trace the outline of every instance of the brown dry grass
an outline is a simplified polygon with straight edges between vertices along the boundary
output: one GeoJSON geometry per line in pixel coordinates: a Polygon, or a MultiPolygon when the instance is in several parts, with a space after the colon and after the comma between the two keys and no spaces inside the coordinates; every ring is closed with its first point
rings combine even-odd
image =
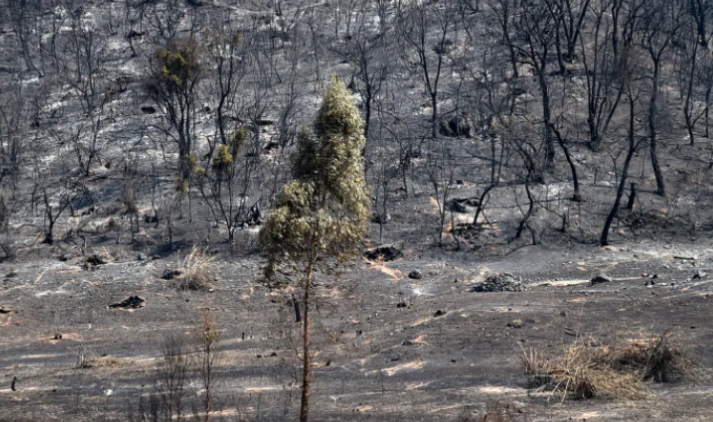
{"type": "Polygon", "coordinates": [[[551,390],[553,394],[561,394],[562,398],[587,399],[598,395],[627,400],[641,399],[647,396],[645,381],[666,382],[697,378],[700,372],[697,365],[688,357],[683,348],[670,340],[670,335],[666,334],[647,340],[636,340],[616,346],[590,346],[581,341],[568,345],[560,355],[552,356],[537,349],[523,349],[521,357],[522,369],[526,376],[529,388],[541,388],[551,390]]]}
{"type": "Polygon", "coordinates": [[[211,279],[206,269],[210,268],[215,260],[215,257],[209,256],[204,251],[199,248],[194,246],[191,251],[182,261],[180,271],[184,289],[193,290],[208,290],[212,288],[211,279]]]}
{"type": "Polygon", "coordinates": [[[129,360],[125,358],[118,358],[110,356],[101,356],[97,357],[91,357],[84,360],[81,366],[83,368],[114,368],[123,366],[128,364],[129,360]]]}
{"type": "Polygon", "coordinates": [[[703,376],[703,369],[689,356],[684,347],[672,340],[669,332],[660,336],[641,340],[633,340],[619,350],[615,358],[614,367],[621,371],[633,371],[638,372],[642,380],[660,383],[674,382],[682,380],[690,380],[695,381],[703,376]]]}

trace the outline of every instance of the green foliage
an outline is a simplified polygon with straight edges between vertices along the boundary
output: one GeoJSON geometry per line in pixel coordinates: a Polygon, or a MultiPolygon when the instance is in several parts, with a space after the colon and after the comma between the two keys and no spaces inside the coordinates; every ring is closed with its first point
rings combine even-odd
{"type": "Polygon", "coordinates": [[[244,145],[247,138],[247,130],[244,128],[237,128],[233,133],[229,140],[230,146],[230,152],[233,157],[237,156],[239,149],[244,145]]]}
{"type": "Polygon", "coordinates": [[[198,159],[193,155],[189,154],[180,158],[180,163],[183,169],[185,169],[182,176],[179,177],[176,181],[175,190],[182,194],[186,194],[189,189],[189,179],[194,175],[198,173],[198,159]]]}
{"type": "Polygon", "coordinates": [[[363,172],[363,159],[360,153],[366,143],[363,134],[363,123],[351,94],[342,81],[334,75],[314,124],[314,138],[303,128],[298,138],[298,152],[294,161],[293,176],[297,179],[314,181],[319,191],[318,195],[330,195],[339,203],[348,207],[351,214],[359,215],[361,211],[360,206],[369,201],[368,191],[363,172]]]}
{"type": "Polygon", "coordinates": [[[191,153],[180,158],[181,167],[186,170],[183,174],[182,178],[187,180],[193,175],[197,174],[199,169],[197,157],[191,153]]]}
{"type": "Polygon", "coordinates": [[[186,87],[199,75],[200,69],[197,45],[192,41],[187,41],[175,45],[170,50],[164,49],[160,49],[154,54],[157,61],[157,75],[159,80],[167,85],[168,89],[180,90],[186,87]]]}
{"type": "Polygon", "coordinates": [[[188,180],[187,180],[182,177],[180,177],[176,179],[175,191],[184,194],[188,192],[189,185],[188,180]]]}
{"type": "Polygon", "coordinates": [[[193,172],[196,169],[197,165],[197,157],[194,155],[190,154],[186,156],[186,160],[189,167],[193,172]]]}
{"type": "Polygon", "coordinates": [[[217,154],[214,158],[213,163],[213,168],[218,172],[230,173],[232,168],[233,162],[233,157],[230,152],[227,146],[223,144],[218,145],[218,150],[217,154]]]}
{"type": "Polygon", "coordinates": [[[270,261],[265,273],[269,280],[274,274],[275,266],[285,262],[315,262],[318,256],[346,259],[352,255],[365,232],[369,203],[368,188],[364,176],[361,150],[365,144],[360,116],[348,90],[338,78],[333,77],[314,125],[314,135],[304,127],[298,136],[298,149],[293,162],[293,181],[283,187],[272,211],[260,233],[260,242],[270,261]]]}

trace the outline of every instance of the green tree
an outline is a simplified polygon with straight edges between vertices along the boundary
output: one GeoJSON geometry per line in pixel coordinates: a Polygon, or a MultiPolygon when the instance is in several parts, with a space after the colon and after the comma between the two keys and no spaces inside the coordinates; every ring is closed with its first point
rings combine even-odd
{"type": "Polygon", "coordinates": [[[160,49],[154,55],[151,65],[148,83],[146,85],[147,95],[160,107],[169,126],[166,135],[176,143],[178,147],[181,177],[186,180],[191,176],[192,168],[191,161],[195,132],[195,120],[198,104],[198,89],[202,75],[198,46],[192,39],[175,43],[167,49],[160,49]]]}
{"type": "Polygon", "coordinates": [[[334,75],[315,121],[312,133],[304,128],[298,138],[298,148],[294,158],[292,171],[294,180],[284,186],[276,201],[275,205],[260,233],[260,243],[268,259],[265,274],[267,281],[274,282],[278,274],[277,269],[285,266],[299,273],[299,282],[303,291],[304,314],[303,323],[303,377],[300,422],[308,421],[310,386],[310,298],[315,271],[319,270],[318,262],[325,260],[344,261],[355,254],[366,229],[369,201],[369,190],[365,180],[361,152],[365,142],[363,134],[363,122],[349,92],[341,81],[334,75]]]}
{"type": "Polygon", "coordinates": [[[236,229],[245,222],[245,214],[247,207],[248,191],[252,173],[243,160],[239,159],[241,149],[245,144],[247,137],[247,130],[240,128],[227,137],[226,144],[218,144],[216,153],[209,169],[197,169],[195,177],[199,189],[209,208],[214,219],[217,224],[224,224],[227,229],[229,243],[233,243],[236,229]]]}

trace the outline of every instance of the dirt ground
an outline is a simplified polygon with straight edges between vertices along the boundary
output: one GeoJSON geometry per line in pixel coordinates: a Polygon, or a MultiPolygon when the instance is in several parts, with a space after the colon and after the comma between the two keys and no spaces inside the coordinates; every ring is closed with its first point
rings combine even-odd
{"type": "MultiPolygon", "coordinates": [[[[643,241],[603,249],[585,245],[523,247],[507,255],[482,252],[447,252],[438,248],[406,248],[402,258],[386,263],[359,261],[346,265],[338,274],[320,278],[315,325],[312,412],[314,421],[372,420],[377,421],[458,421],[476,417],[492,401],[510,407],[515,416],[531,421],[713,420],[712,383],[705,377],[697,382],[652,385],[647,399],[632,401],[604,397],[581,401],[565,400],[546,391],[528,391],[519,361],[523,348],[535,347],[555,351],[584,337],[603,343],[649,338],[667,331],[705,368],[713,367],[711,315],[713,277],[706,274],[713,266],[713,252],[709,241],[692,244],[672,244],[643,241]],[[521,292],[475,293],[470,288],[494,272],[509,272],[521,278],[528,289],[521,292]],[[615,280],[591,286],[590,278],[603,270],[615,280]],[[421,280],[406,277],[414,268],[422,272],[421,280]],[[702,278],[693,278],[698,270],[704,273],[702,278]]],[[[0,267],[0,421],[67,421],[126,420],[141,396],[153,392],[164,341],[171,334],[191,345],[200,329],[202,309],[215,318],[221,340],[215,420],[295,420],[299,397],[299,324],[295,324],[289,291],[272,292],[258,282],[261,265],[259,257],[225,258],[209,268],[213,291],[180,290],[180,281],[162,279],[163,271],[177,267],[178,256],[138,260],[133,256],[116,256],[107,263],[83,269],[81,257],[64,261],[28,257],[23,261],[0,267]],[[129,310],[107,307],[136,294],[146,300],[143,307],[129,310]],[[81,354],[91,367],[77,368],[81,354]]],[[[195,397],[200,387],[191,383],[189,397],[195,397]]]]}

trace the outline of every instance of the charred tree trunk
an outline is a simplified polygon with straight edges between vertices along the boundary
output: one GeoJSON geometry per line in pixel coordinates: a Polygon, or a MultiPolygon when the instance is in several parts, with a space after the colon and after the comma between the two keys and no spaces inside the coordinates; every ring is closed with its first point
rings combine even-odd
{"type": "Polygon", "coordinates": [[[539,77],[542,97],[543,117],[544,123],[545,121],[544,134],[545,162],[544,167],[547,172],[554,168],[555,151],[551,127],[549,123],[551,120],[551,111],[549,93],[549,87],[546,80],[546,76],[544,73],[544,66],[541,70],[539,77]]]}
{"type": "Polygon", "coordinates": [[[637,190],[636,191],[637,185],[634,181],[630,185],[630,192],[628,202],[626,206],[625,205],[625,209],[629,210],[633,210],[633,209],[635,205],[637,190]]]}
{"type": "Polygon", "coordinates": [[[656,122],[657,114],[658,83],[659,71],[659,64],[656,62],[654,70],[653,84],[649,107],[648,119],[649,133],[649,148],[652,167],[655,175],[657,187],[656,194],[662,197],[666,195],[664,178],[658,159],[658,151],[657,153],[658,142],[656,122]]]}
{"type": "Polygon", "coordinates": [[[525,181],[525,188],[529,203],[528,208],[521,221],[519,225],[516,233],[513,239],[519,239],[521,236],[525,228],[527,228],[530,230],[532,237],[532,244],[534,245],[538,244],[534,230],[529,226],[528,222],[534,211],[535,201],[530,188],[530,181],[532,170],[528,168],[528,174],[525,181]]]}
{"type": "Polygon", "coordinates": [[[693,93],[694,78],[695,74],[698,49],[698,43],[693,43],[693,49],[688,77],[685,102],[684,107],[684,114],[686,125],[690,140],[690,144],[692,147],[695,143],[695,138],[694,131],[695,121],[692,116],[691,105],[693,93]]]}
{"type": "Polygon", "coordinates": [[[706,90],[705,95],[705,134],[704,133],[705,138],[709,138],[709,120],[710,102],[711,92],[713,89],[713,85],[709,85],[706,90]]]}
{"type": "Polygon", "coordinates": [[[580,192],[580,188],[578,178],[577,170],[565,141],[560,132],[551,124],[549,124],[551,129],[564,153],[572,174],[573,186],[574,191],[571,200],[575,202],[582,202],[583,200],[580,192]]]}
{"type": "Polygon", "coordinates": [[[608,238],[612,223],[618,214],[619,209],[625,190],[630,164],[637,149],[638,143],[636,143],[634,138],[635,134],[635,99],[630,96],[629,101],[630,108],[629,117],[628,150],[625,159],[620,180],[618,186],[614,203],[606,219],[600,238],[599,245],[604,246],[609,245],[609,238],[608,238]]]}

